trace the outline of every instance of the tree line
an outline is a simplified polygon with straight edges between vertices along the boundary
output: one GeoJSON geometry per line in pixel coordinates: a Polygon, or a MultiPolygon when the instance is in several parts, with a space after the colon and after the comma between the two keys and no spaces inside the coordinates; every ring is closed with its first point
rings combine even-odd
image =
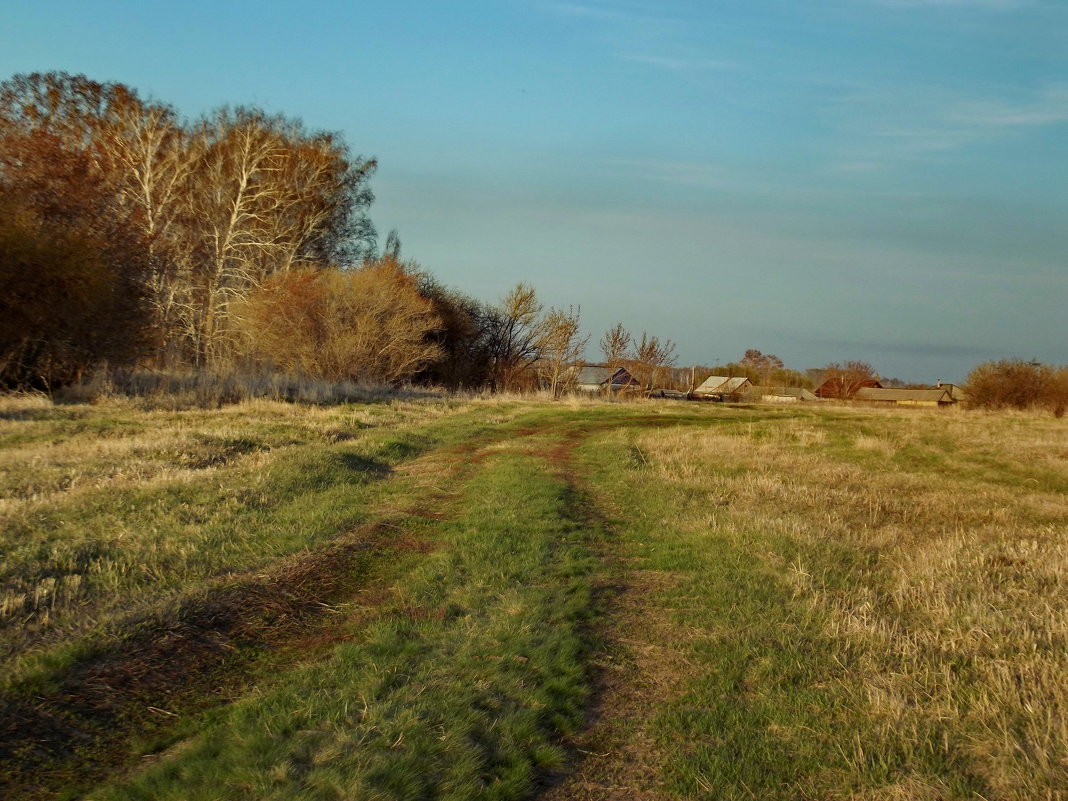
{"type": "MultiPolygon", "coordinates": [[[[131,87],[57,72],[16,76],[0,85],[0,386],[50,388],[73,382],[97,365],[136,362],[162,368],[222,369],[238,365],[295,372],[328,379],[386,383],[421,381],[447,386],[522,389],[541,384],[558,393],[585,347],[577,308],[544,308],[532,287],[521,283],[496,304],[481,303],[445,286],[414,262],[401,260],[399,237],[392,233],[380,251],[369,215],[376,160],[353,154],[339,134],[307,130],[299,120],[249,107],[221,108],[193,120],[184,120],[170,104],[142,99],[131,87]]],[[[648,347],[638,359],[665,356],[648,347]]]]}
{"type": "MultiPolygon", "coordinates": [[[[557,395],[570,385],[591,338],[581,332],[579,307],[545,308],[533,287],[521,282],[496,303],[480,302],[444,285],[416,262],[402,259],[400,239],[393,231],[381,247],[369,216],[376,159],[354,154],[339,134],[308,130],[299,120],[252,107],[224,107],[187,121],[168,103],[143,99],[131,87],[58,72],[18,75],[0,84],[0,387],[49,389],[74,382],[100,364],[140,364],[160,369],[275,370],[328,379],[382,384],[419,382],[452,388],[523,390],[542,387],[557,395]]],[[[626,368],[643,390],[658,386],[691,389],[712,374],[745,375],[760,385],[810,386],[830,376],[841,385],[841,397],[875,372],[864,362],[847,362],[804,373],[788,369],[778,357],[750,348],[739,361],[718,367],[676,368],[676,344],[646,332],[633,335],[619,322],[598,340],[604,366],[626,368]]],[[[1063,369],[1034,378],[1024,366],[1001,364],[970,377],[987,405],[1016,405],[1020,390],[993,390],[992,374],[1029,378],[1028,403],[1049,403],[1063,379],[1063,369]]]]}
{"type": "Polygon", "coordinates": [[[539,383],[558,391],[588,342],[580,333],[578,308],[544,309],[532,287],[521,283],[497,304],[482,303],[444,286],[416,263],[401,259],[399,237],[392,233],[380,251],[369,215],[375,159],[354,155],[338,134],[307,130],[299,120],[249,107],[221,108],[193,120],[184,120],[170,104],[142,99],[131,87],[55,72],[16,76],[0,85],[0,386],[50,388],[73,382],[98,364],[140,362],[163,368],[221,369],[241,365],[292,371],[328,379],[386,383],[417,380],[452,387],[526,388],[539,383]]]}
{"type": "Polygon", "coordinates": [[[307,131],[299,121],[251,108],[222,108],[193,121],[183,121],[172,106],[143,100],[129,87],[61,73],[18,75],[0,85],[0,203],[2,207],[3,287],[7,317],[0,368],[5,384],[65,381],[85,370],[93,361],[149,355],[160,363],[205,366],[233,358],[239,348],[235,309],[272,276],[306,268],[349,264],[372,254],[375,232],[366,213],[373,197],[368,184],[376,161],[352,155],[338,135],[307,131]],[[34,297],[37,303],[13,303],[34,297]]]}

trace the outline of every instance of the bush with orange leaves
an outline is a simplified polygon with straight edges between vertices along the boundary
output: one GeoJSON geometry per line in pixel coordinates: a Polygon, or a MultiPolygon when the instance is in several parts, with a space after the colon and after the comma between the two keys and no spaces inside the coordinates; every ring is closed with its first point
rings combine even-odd
{"type": "Polygon", "coordinates": [[[968,376],[966,384],[969,401],[972,406],[994,409],[1010,408],[1021,409],[1048,409],[1058,418],[1063,417],[1068,409],[1068,365],[1057,368],[1035,361],[1026,362],[1018,358],[984,363],[974,368],[968,376]]]}
{"type": "Polygon", "coordinates": [[[334,380],[347,380],[378,384],[401,384],[441,356],[441,348],[428,337],[441,325],[431,301],[419,294],[417,277],[395,258],[385,257],[354,270],[298,270],[273,277],[248,298],[242,317],[251,355],[282,370],[334,380]]]}

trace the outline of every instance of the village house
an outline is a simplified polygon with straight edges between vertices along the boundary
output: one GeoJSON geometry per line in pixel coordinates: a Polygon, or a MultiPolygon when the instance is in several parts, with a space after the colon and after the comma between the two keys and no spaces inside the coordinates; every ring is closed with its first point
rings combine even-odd
{"type": "Polygon", "coordinates": [[[754,385],[748,377],[710,376],[693,391],[695,395],[707,399],[723,401],[736,401],[741,400],[748,389],[754,385]]]}
{"type": "Polygon", "coordinates": [[[604,392],[610,387],[613,394],[626,389],[636,389],[640,388],[639,382],[623,367],[612,368],[601,365],[586,365],[580,369],[576,378],[576,390],[584,392],[604,392]]]}
{"type": "Polygon", "coordinates": [[[907,406],[940,407],[948,406],[955,403],[949,390],[944,387],[924,389],[870,388],[859,389],[852,400],[875,405],[896,405],[907,406]]]}
{"type": "Polygon", "coordinates": [[[749,385],[742,394],[746,400],[768,403],[794,403],[819,400],[812,391],[801,387],[769,386],[749,385]]]}
{"type": "Polygon", "coordinates": [[[949,392],[951,399],[955,402],[963,402],[967,400],[967,396],[963,388],[959,385],[938,381],[934,388],[945,389],[949,392]]]}

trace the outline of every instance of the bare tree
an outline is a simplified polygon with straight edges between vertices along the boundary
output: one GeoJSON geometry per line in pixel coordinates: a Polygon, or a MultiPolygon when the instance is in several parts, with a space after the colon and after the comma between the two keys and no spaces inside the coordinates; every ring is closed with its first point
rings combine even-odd
{"type": "MultiPolygon", "coordinates": [[[[623,327],[622,323],[617,323],[603,335],[599,343],[605,365],[613,374],[619,368],[625,366],[632,343],[632,338],[629,332],[623,327]]],[[[610,395],[612,391],[611,376],[606,386],[606,392],[610,395]]]]}
{"type": "Polygon", "coordinates": [[[538,371],[554,398],[559,396],[564,387],[575,378],[574,366],[581,358],[589,341],[589,336],[582,336],[579,322],[580,310],[569,306],[566,310],[551,308],[540,325],[541,333],[539,344],[540,357],[536,364],[538,371]]]}
{"type": "Polygon", "coordinates": [[[629,362],[630,372],[646,391],[651,390],[654,386],[660,374],[661,368],[674,366],[676,358],[676,345],[670,340],[661,340],[657,337],[643,332],[640,340],[636,340],[629,362]]]}
{"type": "Polygon", "coordinates": [[[497,318],[492,338],[493,366],[493,385],[495,389],[503,390],[518,388],[522,378],[540,358],[544,327],[541,315],[543,307],[537,298],[534,287],[520,282],[508,293],[496,307],[497,318]]]}
{"type": "Polygon", "coordinates": [[[859,389],[877,382],[878,377],[871,365],[865,362],[855,361],[849,361],[843,364],[837,363],[828,364],[823,370],[823,381],[818,390],[818,394],[822,397],[848,400],[852,398],[859,389]]]}
{"type": "Polygon", "coordinates": [[[767,385],[771,383],[772,375],[777,371],[784,370],[784,362],[773,354],[765,354],[756,349],[747,349],[739,364],[750,378],[756,378],[758,384],[767,385]]]}

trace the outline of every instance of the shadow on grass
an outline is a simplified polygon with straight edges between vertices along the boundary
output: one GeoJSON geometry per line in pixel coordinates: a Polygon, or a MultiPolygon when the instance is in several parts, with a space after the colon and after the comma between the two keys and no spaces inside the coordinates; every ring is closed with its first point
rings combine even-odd
{"type": "Polygon", "coordinates": [[[387,477],[394,471],[388,463],[351,452],[340,453],[341,464],[348,470],[364,474],[369,478],[381,479],[387,477]]]}

